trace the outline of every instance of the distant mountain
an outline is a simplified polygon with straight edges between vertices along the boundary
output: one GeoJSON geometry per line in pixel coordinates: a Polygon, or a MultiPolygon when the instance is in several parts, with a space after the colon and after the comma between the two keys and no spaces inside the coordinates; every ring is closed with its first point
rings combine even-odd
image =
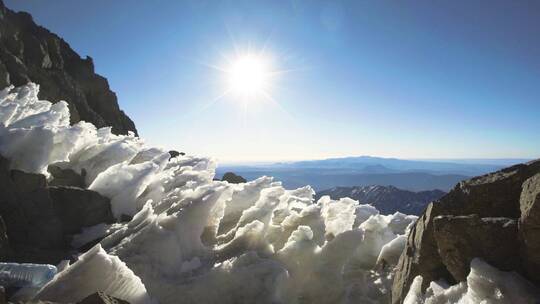
{"type": "Polygon", "coordinates": [[[382,185],[386,186],[391,185],[403,189],[414,191],[420,191],[437,189],[445,191],[449,191],[456,183],[469,177],[464,175],[448,174],[438,175],[420,172],[388,173],[357,173],[353,170],[333,169],[306,169],[298,168],[284,169],[249,167],[217,167],[217,177],[221,178],[225,172],[233,172],[242,176],[248,180],[253,180],[261,176],[272,176],[281,181],[286,188],[298,188],[306,185],[310,185],[317,191],[334,187],[341,186],[349,187],[356,186],[382,185]]]}
{"type": "Polygon", "coordinates": [[[454,174],[470,176],[491,172],[499,169],[505,166],[522,162],[525,160],[508,160],[504,162],[500,159],[494,159],[492,164],[489,160],[465,160],[461,162],[458,160],[412,160],[366,156],[360,156],[356,157],[332,158],[327,159],[303,161],[284,163],[277,163],[270,166],[276,168],[325,168],[354,170],[358,173],[385,173],[408,172],[422,172],[434,174],[454,174]]]}
{"type": "Polygon", "coordinates": [[[247,179],[252,180],[264,175],[273,176],[282,181],[285,187],[299,187],[310,184],[315,190],[321,190],[339,186],[347,187],[358,186],[380,185],[384,186],[391,185],[401,189],[413,191],[420,191],[437,189],[445,191],[449,191],[457,182],[467,179],[472,176],[481,175],[498,170],[503,167],[525,161],[521,159],[476,159],[454,160],[411,160],[365,156],[332,158],[329,159],[265,164],[237,165],[223,165],[217,168],[217,177],[221,177],[225,173],[229,171],[241,175],[247,179]]]}
{"type": "Polygon", "coordinates": [[[339,199],[345,197],[349,197],[356,200],[364,204],[371,204],[383,214],[392,214],[398,211],[402,213],[418,215],[422,213],[427,205],[431,202],[440,198],[446,193],[439,190],[423,191],[415,192],[399,189],[393,186],[380,186],[335,187],[331,189],[321,191],[316,194],[316,199],[328,194],[333,199],[339,199]]]}

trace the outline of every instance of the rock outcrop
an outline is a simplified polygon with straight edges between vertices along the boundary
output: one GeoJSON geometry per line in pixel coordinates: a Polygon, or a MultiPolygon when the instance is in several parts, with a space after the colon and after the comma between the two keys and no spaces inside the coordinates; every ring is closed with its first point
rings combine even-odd
{"type": "Polygon", "coordinates": [[[524,260],[524,267],[530,279],[537,284],[540,284],[540,173],[530,178],[524,183],[520,203],[521,212],[520,225],[520,235],[524,245],[521,247],[523,260],[524,260]]]}
{"type": "Polygon", "coordinates": [[[469,273],[471,261],[476,257],[482,257],[484,261],[501,270],[520,270],[521,266],[517,257],[519,254],[518,229],[516,220],[502,217],[496,218],[481,218],[474,214],[466,216],[457,216],[447,215],[434,218],[434,236],[441,261],[452,276],[454,280],[461,282],[465,281],[469,273]]]}
{"type": "Polygon", "coordinates": [[[100,223],[114,223],[114,217],[111,210],[110,199],[107,198],[94,191],[73,187],[49,187],[49,191],[56,213],[62,222],[64,233],[71,234],[81,233],[82,228],[96,225],[100,223]]]}
{"type": "Polygon", "coordinates": [[[236,184],[241,183],[245,183],[246,181],[246,179],[241,176],[236,174],[232,172],[228,172],[224,174],[221,180],[224,181],[226,181],[230,183],[234,183],[236,184]]]}
{"type": "Polygon", "coordinates": [[[110,90],[107,80],[103,77],[95,73],[92,59],[88,57],[83,59],[62,39],[41,26],[36,25],[29,14],[22,12],[14,12],[8,9],[0,0],[0,89],[10,85],[18,86],[33,82],[40,84],[39,98],[54,102],[65,100],[69,104],[72,123],[82,120],[90,122],[99,127],[112,126],[114,134],[127,134],[128,130],[137,133],[134,123],[119,107],[115,93],[110,90]]]}
{"type": "Polygon", "coordinates": [[[392,298],[392,303],[402,303],[414,278],[420,274],[423,278],[422,288],[425,289],[432,280],[444,279],[451,283],[462,281],[469,271],[468,263],[474,257],[479,257],[502,269],[519,272],[531,280],[535,280],[534,275],[525,270],[530,264],[533,268],[540,259],[538,225],[540,219],[538,215],[540,186],[537,175],[540,171],[540,159],[528,163],[514,166],[489,174],[461,182],[450,192],[439,200],[430,204],[411,230],[406,246],[399,260],[394,279],[392,298]],[[519,248],[523,248],[521,260],[518,253],[519,248]],[[518,218],[521,222],[516,226],[518,218]]]}
{"type": "Polygon", "coordinates": [[[9,160],[0,156],[0,217],[5,221],[5,225],[0,225],[0,256],[3,261],[46,263],[55,264],[66,257],[71,249],[69,244],[71,235],[81,232],[81,228],[95,225],[99,223],[109,223],[114,221],[109,200],[95,192],[90,190],[71,187],[49,187],[45,175],[28,173],[16,170],[10,170],[9,160]]]}

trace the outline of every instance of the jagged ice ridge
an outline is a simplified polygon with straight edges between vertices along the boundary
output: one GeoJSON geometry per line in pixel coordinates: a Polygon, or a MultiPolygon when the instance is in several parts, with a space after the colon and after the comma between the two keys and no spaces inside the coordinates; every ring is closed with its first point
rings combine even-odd
{"type": "MultiPolygon", "coordinates": [[[[147,146],[143,140],[133,135],[113,135],[110,128],[97,128],[86,121],[69,126],[69,111],[66,103],[61,101],[54,104],[37,98],[39,85],[31,84],[16,88],[10,87],[0,91],[0,154],[10,159],[13,169],[48,175],[47,167],[51,164],[83,173],[87,187],[110,198],[114,217],[133,216],[131,222],[87,229],[74,240],[82,243],[106,235],[101,242],[59,273],[53,281],[31,296],[37,300],[79,300],[96,289],[103,289],[111,295],[135,303],[382,303],[389,301],[394,266],[405,246],[408,229],[417,218],[399,213],[383,217],[374,207],[349,199],[332,200],[326,196],[314,203],[314,191],[308,186],[293,190],[285,189],[270,177],[262,177],[248,183],[234,184],[213,180],[216,164],[212,159],[192,156],[170,157],[166,150],[147,146]]],[[[428,303],[430,295],[422,295],[415,284],[406,300],[410,303],[428,303]]],[[[459,285],[450,299],[459,299],[467,296],[467,288],[459,285]]],[[[491,273],[491,269],[473,264],[473,271],[491,273]]],[[[487,293],[498,288],[497,284],[479,286],[487,293]]],[[[443,285],[433,285],[433,294],[442,293],[443,285]]]]}

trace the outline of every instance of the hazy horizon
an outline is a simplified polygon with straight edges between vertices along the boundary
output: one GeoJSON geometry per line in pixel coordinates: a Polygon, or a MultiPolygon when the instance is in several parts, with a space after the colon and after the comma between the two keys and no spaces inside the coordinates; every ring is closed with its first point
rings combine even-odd
{"type": "Polygon", "coordinates": [[[219,165],[227,166],[234,165],[269,165],[279,163],[289,163],[301,161],[314,161],[330,159],[342,159],[360,157],[368,157],[390,159],[397,159],[401,160],[443,162],[463,164],[502,165],[509,165],[529,161],[540,157],[532,158],[410,158],[388,157],[383,157],[372,155],[348,155],[350,156],[345,156],[326,158],[300,159],[263,160],[253,161],[234,161],[220,160],[219,165]]]}
{"type": "MultiPolygon", "coordinates": [[[[403,3],[340,1],[331,2],[315,1],[182,1],[133,3],[120,1],[52,1],[6,0],[7,7],[31,13],[36,22],[61,36],[82,56],[89,55],[94,59],[96,72],[106,77],[119,98],[120,107],[133,119],[141,135],[150,144],[193,154],[210,156],[224,162],[283,161],[329,158],[350,155],[373,155],[387,157],[433,159],[450,158],[539,158],[540,101],[540,37],[535,32],[540,26],[540,2],[490,1],[488,10],[483,1],[432,3],[403,3]],[[223,70],[247,54],[262,54],[266,70],[272,75],[264,95],[247,100],[229,92],[230,80],[224,77],[223,70]]],[[[242,79],[240,90],[248,90],[254,79],[242,79]]]]}

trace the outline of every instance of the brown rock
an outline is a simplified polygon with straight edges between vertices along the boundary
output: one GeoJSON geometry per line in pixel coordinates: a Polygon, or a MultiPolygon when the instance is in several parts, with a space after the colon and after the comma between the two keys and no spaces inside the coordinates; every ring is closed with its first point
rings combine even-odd
{"type": "Polygon", "coordinates": [[[520,270],[519,249],[517,226],[517,221],[513,219],[499,217],[497,218],[481,218],[476,215],[470,215],[468,216],[439,216],[434,219],[434,235],[441,260],[451,274],[455,281],[465,281],[470,271],[470,263],[473,258],[479,257],[491,265],[501,270],[520,270]]]}
{"type": "Polygon", "coordinates": [[[433,234],[433,219],[437,213],[437,204],[430,203],[423,214],[418,219],[416,223],[410,231],[406,246],[399,259],[396,269],[392,290],[392,303],[399,303],[403,301],[414,278],[421,274],[424,278],[422,287],[426,289],[430,282],[434,280],[443,279],[453,283],[453,278],[444,265],[441,260],[437,250],[437,246],[433,234]]]}
{"type": "Polygon", "coordinates": [[[529,278],[539,285],[540,283],[540,173],[528,179],[525,183],[524,182],[520,202],[521,207],[520,230],[520,235],[523,241],[523,245],[521,249],[521,253],[523,258],[526,272],[529,278]]]}
{"type": "Polygon", "coordinates": [[[433,219],[440,215],[465,215],[476,214],[480,217],[505,217],[515,219],[520,218],[520,198],[524,181],[540,171],[540,159],[524,164],[520,164],[492,173],[461,182],[451,191],[438,201],[431,204],[417,222],[413,228],[408,238],[408,243],[401,256],[396,271],[392,291],[392,303],[402,303],[415,276],[420,275],[424,277],[422,288],[427,288],[430,281],[442,278],[453,284],[454,278],[448,271],[439,255],[437,243],[434,237],[434,231],[433,219]]]}

